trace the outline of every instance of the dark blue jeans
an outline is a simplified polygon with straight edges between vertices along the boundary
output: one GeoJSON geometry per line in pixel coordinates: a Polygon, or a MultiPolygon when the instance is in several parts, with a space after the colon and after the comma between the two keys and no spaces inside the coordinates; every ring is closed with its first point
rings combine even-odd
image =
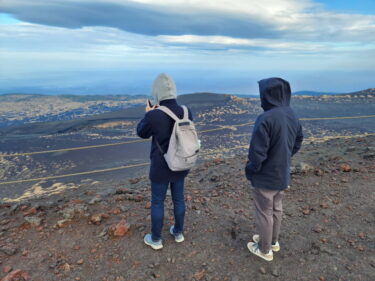
{"type": "MultiPolygon", "coordinates": [[[[163,225],[164,213],[164,203],[168,186],[170,184],[163,184],[151,182],[151,189],[152,193],[151,200],[151,218],[152,226],[151,230],[152,234],[152,241],[159,241],[161,238],[161,233],[163,225]]],[[[182,233],[183,231],[185,211],[184,190],[184,177],[182,179],[176,182],[170,183],[172,199],[174,207],[174,219],[175,217],[174,232],[177,233],[182,233]]]]}

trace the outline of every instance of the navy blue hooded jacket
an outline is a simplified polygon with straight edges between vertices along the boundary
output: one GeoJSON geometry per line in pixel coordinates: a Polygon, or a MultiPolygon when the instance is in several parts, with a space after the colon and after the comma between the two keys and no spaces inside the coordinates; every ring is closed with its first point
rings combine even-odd
{"type": "Polygon", "coordinates": [[[281,190],[286,189],[290,181],[290,170],[291,158],[300,148],[303,140],[302,127],[296,115],[290,107],[291,91],[289,83],[281,78],[270,78],[259,81],[261,103],[264,113],[259,116],[255,122],[248,155],[248,161],[245,170],[247,179],[250,180],[252,185],[257,188],[262,188],[276,190],[281,190]]]}
{"type": "MultiPolygon", "coordinates": [[[[152,110],[146,113],[143,119],[137,124],[137,135],[142,138],[148,138],[152,137],[151,151],[150,154],[151,163],[149,177],[152,182],[159,183],[164,183],[175,182],[187,176],[189,171],[183,171],[175,172],[170,170],[164,158],[156,144],[156,139],[165,153],[168,149],[170,138],[175,121],[161,110],[152,110]]],[[[181,119],[183,116],[183,108],[177,104],[176,99],[168,99],[166,100],[160,101],[160,105],[167,107],[181,119]]],[[[189,110],[189,119],[193,120],[190,108],[189,110]]]]}

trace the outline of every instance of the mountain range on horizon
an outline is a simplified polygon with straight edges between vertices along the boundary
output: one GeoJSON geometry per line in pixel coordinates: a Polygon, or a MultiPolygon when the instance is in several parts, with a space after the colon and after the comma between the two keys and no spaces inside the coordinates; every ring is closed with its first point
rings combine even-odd
{"type": "MultiPolygon", "coordinates": [[[[29,134],[50,134],[75,131],[94,126],[101,126],[101,124],[121,121],[132,122],[141,118],[144,113],[144,106],[149,96],[76,96],[72,95],[60,96],[30,95],[0,95],[0,135],[29,134]]],[[[313,96],[299,95],[292,99],[291,105],[299,115],[306,117],[315,117],[317,113],[315,109],[319,108],[319,116],[331,116],[335,115],[344,116],[349,107],[352,113],[357,115],[374,114],[372,103],[375,97],[375,88],[350,94],[313,96]]],[[[212,110],[218,114],[217,120],[221,120],[221,115],[228,110],[235,116],[242,116],[241,122],[252,118],[261,111],[259,97],[249,96],[242,98],[237,96],[226,94],[202,93],[178,95],[178,103],[187,105],[198,114],[209,115],[212,110]],[[247,113],[250,116],[244,117],[247,113]]]]}
{"type": "MultiPolygon", "coordinates": [[[[67,98],[74,100],[80,100],[88,98],[91,100],[95,100],[104,97],[112,98],[127,96],[137,97],[141,98],[145,98],[149,96],[148,94],[115,93],[101,94],[94,94],[90,93],[88,94],[82,93],[78,94],[78,93],[73,94],[67,93],[48,93],[33,91],[16,91],[2,92],[0,88],[0,96],[20,96],[31,96],[57,96],[67,98]]],[[[333,95],[368,94],[375,94],[375,88],[370,88],[366,89],[352,92],[348,92],[342,93],[333,91],[329,92],[322,91],[304,90],[296,91],[292,93],[295,96],[314,96],[333,95]]],[[[180,95],[199,94],[203,93],[216,94],[226,94],[244,98],[249,97],[258,97],[260,94],[246,94],[224,93],[202,92],[195,92],[193,93],[188,93],[178,94],[180,95]]]]}

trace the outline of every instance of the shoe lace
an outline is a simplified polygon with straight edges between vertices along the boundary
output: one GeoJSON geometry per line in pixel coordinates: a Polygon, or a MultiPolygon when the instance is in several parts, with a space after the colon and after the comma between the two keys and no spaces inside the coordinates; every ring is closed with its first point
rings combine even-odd
{"type": "Polygon", "coordinates": [[[255,251],[258,252],[259,251],[261,253],[259,245],[259,243],[257,243],[253,246],[255,246],[255,251]]]}
{"type": "Polygon", "coordinates": [[[264,254],[260,249],[259,244],[260,243],[256,243],[255,250],[256,252],[260,251],[258,252],[264,255],[269,255],[269,253],[264,254]]]}

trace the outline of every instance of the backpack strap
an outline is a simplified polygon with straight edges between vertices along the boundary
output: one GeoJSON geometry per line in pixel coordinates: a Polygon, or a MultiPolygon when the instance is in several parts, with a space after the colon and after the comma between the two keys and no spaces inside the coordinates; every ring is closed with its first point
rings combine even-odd
{"type": "Polygon", "coordinates": [[[184,121],[188,121],[189,119],[189,115],[188,108],[184,105],[182,105],[183,110],[184,112],[183,119],[184,121]]]}
{"type": "Polygon", "coordinates": [[[170,109],[165,106],[160,106],[156,108],[162,111],[172,118],[172,119],[176,121],[180,121],[180,120],[170,109]]]}
{"type": "MultiPolygon", "coordinates": [[[[170,117],[175,121],[177,122],[181,120],[170,110],[170,109],[165,106],[160,106],[155,109],[158,109],[162,111],[170,117]]],[[[155,142],[162,156],[163,155],[166,153],[162,150],[162,149],[157,139],[155,137],[155,142]]]]}
{"type": "Polygon", "coordinates": [[[155,142],[162,156],[163,155],[166,153],[162,150],[162,149],[157,139],[155,137],[155,142]]]}

